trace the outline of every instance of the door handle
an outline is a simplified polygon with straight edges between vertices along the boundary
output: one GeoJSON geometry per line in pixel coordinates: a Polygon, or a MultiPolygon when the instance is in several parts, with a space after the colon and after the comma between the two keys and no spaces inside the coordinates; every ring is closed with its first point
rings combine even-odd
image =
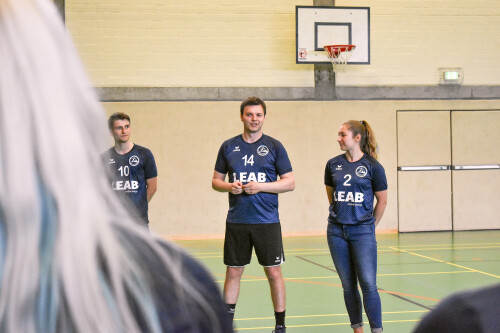
{"type": "Polygon", "coordinates": [[[491,164],[487,165],[456,165],[452,166],[452,170],[483,170],[500,169],[500,165],[498,164],[491,164]]]}
{"type": "Polygon", "coordinates": [[[399,166],[397,170],[400,171],[430,171],[453,170],[489,170],[500,169],[500,164],[486,164],[484,165],[449,165],[427,166],[399,166]]]}
{"type": "Polygon", "coordinates": [[[446,170],[450,170],[450,166],[448,165],[439,165],[437,166],[402,166],[398,167],[398,171],[429,171],[446,170]]]}

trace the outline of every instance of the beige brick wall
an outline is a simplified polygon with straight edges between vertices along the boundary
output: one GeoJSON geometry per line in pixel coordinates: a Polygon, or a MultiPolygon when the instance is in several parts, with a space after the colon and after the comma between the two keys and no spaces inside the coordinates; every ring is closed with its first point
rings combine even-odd
{"type": "MultiPolygon", "coordinates": [[[[128,113],[132,119],[132,141],[151,149],[158,165],[158,190],[150,205],[151,228],[161,235],[171,237],[181,235],[189,237],[223,236],[228,203],[227,195],[212,190],[211,183],[217,152],[223,141],[242,132],[242,126],[239,116],[239,102],[135,102],[131,103],[103,103],[108,113],[120,111],[128,113]]],[[[325,164],[328,159],[341,153],[336,142],[336,134],[342,122],[351,119],[363,119],[368,121],[374,130],[380,148],[379,159],[386,171],[389,189],[389,201],[383,220],[377,229],[393,231],[398,229],[397,147],[396,112],[400,110],[415,110],[500,109],[500,101],[389,101],[267,102],[268,112],[263,131],[281,141],[287,150],[294,170],[296,185],[295,191],[280,195],[280,215],[285,235],[325,232],[328,206],[323,180],[325,164]]]]}
{"type": "Polygon", "coordinates": [[[407,0],[403,1],[393,0],[360,1],[336,0],[336,6],[371,6],[371,66],[351,66],[348,74],[339,76],[337,83],[341,85],[433,85],[439,82],[438,67],[462,67],[464,71],[464,85],[498,85],[500,81],[500,19],[500,1],[482,0],[477,1],[461,0],[407,0]]]}
{"type": "MultiPolygon", "coordinates": [[[[66,21],[93,81],[98,86],[221,87],[287,87],[314,86],[313,65],[295,65],[295,5],[312,5],[312,1],[286,0],[259,0],[248,2],[221,0],[204,1],[198,0],[66,0],[66,21]]],[[[351,66],[350,71],[337,77],[337,84],[358,86],[375,85],[433,85],[439,82],[437,67],[463,67],[466,85],[500,85],[500,2],[491,0],[418,0],[378,0],[366,1],[336,0],[336,6],[371,6],[371,65],[351,66]]]]}
{"type": "Polygon", "coordinates": [[[77,44],[86,65],[96,85],[101,86],[163,86],[184,87],[289,86],[309,86],[313,84],[310,68],[297,67],[294,62],[295,24],[295,6],[289,1],[264,1],[240,2],[223,0],[207,1],[188,0],[184,1],[160,1],[68,0],[67,5],[67,24],[77,44]]]}

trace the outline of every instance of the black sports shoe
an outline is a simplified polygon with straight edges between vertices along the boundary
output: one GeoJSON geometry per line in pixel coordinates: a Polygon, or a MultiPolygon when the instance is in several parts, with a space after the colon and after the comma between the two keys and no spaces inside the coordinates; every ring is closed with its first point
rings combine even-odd
{"type": "Polygon", "coordinates": [[[286,333],[286,327],[281,325],[278,325],[274,328],[276,329],[271,332],[273,333],[286,333]]]}

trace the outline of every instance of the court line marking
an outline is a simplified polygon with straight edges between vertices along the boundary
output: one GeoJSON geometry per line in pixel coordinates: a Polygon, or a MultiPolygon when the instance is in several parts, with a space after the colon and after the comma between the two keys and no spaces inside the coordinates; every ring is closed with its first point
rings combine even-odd
{"type": "Polygon", "coordinates": [[[403,247],[420,247],[447,246],[468,246],[489,245],[500,245],[500,242],[478,242],[474,243],[437,243],[417,244],[419,243],[401,245],[381,244],[381,247],[392,247],[396,246],[403,247]]]}
{"type": "Polygon", "coordinates": [[[390,294],[390,295],[395,296],[409,302],[429,310],[431,310],[431,308],[421,304],[414,302],[403,297],[403,296],[408,297],[422,299],[438,302],[441,300],[423,296],[421,296],[409,294],[398,292],[390,291],[379,288],[379,292],[390,294]]]}
{"type": "MultiPolygon", "coordinates": [[[[399,246],[399,248],[411,249],[414,248],[427,248],[450,249],[457,249],[464,248],[462,249],[477,248],[496,248],[500,247],[500,243],[472,243],[470,244],[429,244],[419,245],[417,244],[413,245],[409,245],[399,246]]],[[[329,252],[329,248],[322,248],[320,249],[286,249],[286,253],[305,252],[310,252],[314,253],[321,252],[329,252]]],[[[379,246],[377,250],[390,251],[386,249],[392,249],[396,245],[386,245],[384,246],[379,246]]]]}
{"type": "MultiPolygon", "coordinates": [[[[443,274],[447,274],[468,273],[473,273],[473,272],[469,270],[464,270],[466,271],[460,271],[438,272],[424,272],[402,273],[389,273],[377,274],[377,277],[396,276],[401,276],[422,275],[443,274]]],[[[316,279],[327,279],[331,278],[338,279],[340,278],[337,276],[316,276],[312,277],[298,277],[286,278],[286,279],[291,280],[295,280],[316,279]]],[[[219,276],[223,276],[222,274],[218,274],[219,276]]]]}
{"type": "Polygon", "coordinates": [[[296,258],[300,259],[307,262],[320,267],[324,269],[326,269],[334,272],[337,273],[337,271],[332,267],[323,265],[311,260],[296,255],[296,258]]]}
{"type": "MultiPolygon", "coordinates": [[[[379,288],[379,292],[388,294],[406,301],[413,304],[430,310],[430,308],[426,306],[405,298],[406,297],[428,300],[439,302],[440,300],[423,296],[409,294],[386,290],[379,288]]],[[[341,284],[330,283],[313,281],[308,281],[304,279],[297,278],[293,279],[284,278],[285,281],[300,283],[319,285],[331,286],[338,287],[342,287],[341,284]]],[[[267,281],[267,277],[260,277],[246,276],[246,278],[250,278],[250,280],[245,280],[243,279],[239,281],[248,282],[267,281]]],[[[225,281],[216,281],[216,283],[222,283],[225,281]]]]}
{"type": "MultiPolygon", "coordinates": [[[[443,251],[456,250],[454,251],[477,249],[496,249],[500,248],[500,245],[496,246],[480,246],[481,244],[467,246],[465,245],[460,246],[454,245],[447,247],[443,247],[439,245],[428,245],[405,247],[401,247],[400,250],[415,251],[443,251]]],[[[326,250],[320,250],[295,252],[294,250],[285,250],[290,255],[317,255],[330,254],[329,250],[325,249],[326,250]]],[[[223,255],[218,252],[213,252],[209,253],[192,253],[190,254],[199,259],[208,258],[223,258],[223,255]]],[[[383,246],[378,249],[377,253],[385,253],[387,252],[392,253],[395,251],[393,246],[383,246]]],[[[253,254],[252,257],[256,257],[253,254]]]]}
{"type": "MultiPolygon", "coordinates": [[[[438,302],[440,301],[438,300],[421,296],[407,294],[391,291],[387,291],[379,287],[378,288],[379,291],[390,295],[399,299],[415,305],[426,309],[431,310],[428,306],[416,302],[412,300],[407,298],[408,297],[416,298],[435,301],[438,302]]],[[[327,266],[325,266],[305,258],[298,256],[295,257],[312,264],[316,265],[320,267],[331,271],[336,272],[336,270],[327,266]]],[[[341,285],[333,284],[320,283],[309,281],[302,281],[303,283],[322,284],[338,286],[342,287],[341,285]]]]}
{"type": "MultiPolygon", "coordinates": [[[[500,248],[500,246],[465,246],[459,247],[455,246],[447,247],[441,247],[433,246],[435,247],[416,248],[418,247],[404,248],[407,250],[429,251],[443,251],[450,250],[459,251],[475,249],[496,249],[500,248]]],[[[380,250],[377,252],[391,252],[391,250],[380,250]]]]}
{"type": "MultiPolygon", "coordinates": [[[[487,242],[485,243],[457,243],[435,244],[415,244],[396,246],[398,245],[380,245],[379,249],[391,248],[396,247],[409,250],[413,248],[433,247],[437,247],[441,248],[446,247],[451,247],[455,248],[463,246],[476,246],[497,245],[491,248],[500,247],[500,242],[487,242]]],[[[317,251],[324,252],[330,252],[326,246],[325,248],[317,248],[311,249],[303,248],[285,249],[287,253],[290,252],[313,252],[317,251]]],[[[220,255],[222,251],[211,251],[209,252],[190,252],[190,254],[194,256],[215,255],[220,255]]],[[[181,243],[178,244],[182,245],[181,243]]]]}
{"type": "Polygon", "coordinates": [[[451,262],[438,259],[427,256],[401,249],[393,248],[396,250],[400,251],[416,256],[428,259],[434,261],[438,262],[443,263],[457,267],[458,267],[472,271],[478,273],[497,278],[499,278],[500,280],[500,276],[481,271],[468,267],[456,264],[451,262]]]}
{"type": "MultiPolygon", "coordinates": [[[[418,244],[400,245],[401,248],[408,247],[417,247],[442,246],[440,247],[449,246],[466,246],[489,245],[500,245],[500,242],[480,242],[478,243],[450,243],[428,244],[418,244]]],[[[322,247],[320,248],[293,248],[285,249],[288,251],[323,251],[328,250],[328,247],[322,247]]],[[[220,253],[218,252],[213,251],[209,252],[197,252],[200,254],[209,254],[220,253]]],[[[396,245],[380,245],[379,248],[391,247],[398,246],[396,245]]]]}
{"type": "Polygon", "coordinates": [[[417,302],[410,299],[408,298],[415,298],[429,300],[435,301],[436,303],[440,301],[439,300],[423,296],[420,296],[402,293],[390,291],[387,291],[379,287],[378,286],[378,291],[383,293],[387,293],[388,294],[399,299],[415,305],[422,308],[426,309],[430,311],[432,308],[423,304],[417,302]]]}
{"type": "MultiPolygon", "coordinates": [[[[500,242],[479,242],[475,243],[449,243],[429,244],[416,244],[400,245],[400,247],[411,247],[418,246],[416,247],[435,246],[465,246],[474,245],[472,246],[479,245],[500,245],[500,242]]],[[[393,247],[397,245],[382,245],[383,247],[387,247],[391,246],[393,247]]]]}
{"type": "MultiPolygon", "coordinates": [[[[407,299],[404,297],[409,297],[413,298],[429,300],[437,302],[439,302],[439,300],[437,299],[421,296],[403,293],[392,291],[385,290],[378,287],[378,291],[384,293],[397,297],[413,304],[424,308],[430,310],[430,308],[426,306],[407,299]]],[[[342,287],[341,284],[337,284],[321,282],[310,281],[296,280],[291,281],[293,282],[304,283],[308,284],[323,285],[339,287],[342,287]]],[[[287,281],[287,278],[285,278],[285,281],[287,281]]]]}
{"type": "MultiPolygon", "coordinates": [[[[293,316],[289,315],[286,316],[287,319],[296,318],[302,318],[325,317],[348,316],[348,313],[339,313],[337,314],[330,314],[308,315],[297,315],[293,316]]],[[[429,311],[425,310],[407,310],[403,311],[383,311],[382,313],[383,315],[392,314],[398,314],[421,313],[426,313],[429,311]]],[[[276,317],[272,316],[267,316],[269,317],[265,317],[243,318],[235,318],[234,321],[260,320],[266,320],[273,319],[276,317]]],[[[362,313],[366,315],[365,311],[362,313]]]]}
{"type": "Polygon", "coordinates": [[[459,274],[468,273],[474,273],[469,270],[465,271],[459,271],[439,272],[424,272],[404,273],[393,273],[377,274],[378,277],[391,276],[403,276],[420,275],[424,275],[443,274],[456,274],[461,273],[459,274]]]}
{"type": "MultiPolygon", "coordinates": [[[[469,270],[465,271],[461,271],[439,272],[426,272],[404,273],[397,273],[377,274],[377,277],[394,276],[401,276],[422,275],[445,274],[457,274],[472,273],[476,272],[469,270]]],[[[297,277],[285,278],[285,280],[291,280],[289,281],[299,280],[322,279],[339,279],[339,276],[316,276],[312,277],[297,277]]],[[[248,279],[242,279],[241,281],[249,282],[260,281],[267,281],[267,277],[254,277],[243,275],[242,278],[250,278],[248,279]]],[[[211,274],[214,276],[220,277],[224,277],[226,274],[211,274]]],[[[219,283],[223,283],[225,280],[217,280],[213,282],[219,283]]]]}
{"type": "MultiPolygon", "coordinates": [[[[424,308],[430,310],[430,308],[422,304],[413,301],[404,297],[409,297],[423,299],[430,300],[438,302],[439,300],[422,296],[407,294],[391,291],[387,291],[379,287],[378,290],[384,293],[386,293],[398,298],[406,301],[410,303],[424,308]]],[[[296,256],[298,258],[305,261],[331,271],[336,272],[336,270],[330,267],[326,266],[320,264],[302,257],[296,256]]],[[[292,280],[295,282],[315,284],[320,284],[327,285],[340,286],[342,285],[327,283],[321,283],[310,281],[292,280]]],[[[285,282],[287,279],[285,277],[285,282]]]]}
{"type": "MultiPolygon", "coordinates": [[[[318,327],[331,326],[350,325],[350,321],[349,323],[345,322],[347,323],[334,323],[320,324],[298,325],[287,325],[287,328],[292,328],[311,327],[318,327]]],[[[274,327],[270,326],[265,326],[267,327],[263,327],[241,328],[235,328],[234,331],[252,330],[263,329],[261,330],[268,329],[274,329],[274,327]]],[[[402,320],[388,321],[384,320],[384,324],[387,323],[392,323],[413,322],[417,322],[421,320],[419,319],[410,319],[408,320],[402,320]]]]}

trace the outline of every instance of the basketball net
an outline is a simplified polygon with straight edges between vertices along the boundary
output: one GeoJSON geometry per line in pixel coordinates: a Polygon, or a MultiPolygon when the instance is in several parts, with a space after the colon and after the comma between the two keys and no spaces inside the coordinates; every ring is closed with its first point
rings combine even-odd
{"type": "Polygon", "coordinates": [[[332,64],[334,73],[346,72],[347,68],[348,61],[352,54],[355,48],[355,45],[325,45],[324,49],[327,56],[330,60],[332,64]]]}

